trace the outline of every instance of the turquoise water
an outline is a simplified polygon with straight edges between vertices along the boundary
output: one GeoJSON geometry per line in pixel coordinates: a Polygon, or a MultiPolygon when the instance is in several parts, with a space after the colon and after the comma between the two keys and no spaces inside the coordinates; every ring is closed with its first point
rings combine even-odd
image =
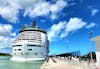
{"type": "Polygon", "coordinates": [[[40,69],[40,67],[43,63],[43,61],[39,61],[25,62],[14,62],[10,61],[10,58],[12,57],[0,57],[0,69],[40,69]]]}

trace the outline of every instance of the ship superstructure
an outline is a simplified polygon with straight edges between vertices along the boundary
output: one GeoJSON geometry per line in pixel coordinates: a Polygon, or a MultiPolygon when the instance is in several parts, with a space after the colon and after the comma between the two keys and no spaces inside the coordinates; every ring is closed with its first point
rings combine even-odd
{"type": "Polygon", "coordinates": [[[19,34],[15,40],[14,39],[13,46],[13,51],[11,60],[16,61],[25,61],[40,60],[45,60],[47,58],[49,50],[48,51],[49,43],[49,42],[47,38],[48,38],[47,35],[46,31],[41,29],[37,27],[35,21],[30,25],[30,26],[26,24],[22,27],[20,29],[19,34]]]}

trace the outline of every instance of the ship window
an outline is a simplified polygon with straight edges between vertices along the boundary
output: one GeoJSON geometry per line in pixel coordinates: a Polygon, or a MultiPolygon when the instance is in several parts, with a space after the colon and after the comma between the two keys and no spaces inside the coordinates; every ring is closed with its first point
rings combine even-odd
{"type": "Polygon", "coordinates": [[[37,41],[41,41],[43,40],[39,40],[37,41]]]}
{"type": "Polygon", "coordinates": [[[39,54],[35,53],[33,54],[37,55],[39,54]]]}
{"type": "Polygon", "coordinates": [[[41,47],[41,45],[26,45],[28,46],[32,46],[41,47]]]}
{"type": "Polygon", "coordinates": [[[21,51],[21,49],[17,49],[20,51],[21,51]]]}
{"type": "Polygon", "coordinates": [[[32,51],[32,49],[27,49],[30,51],[32,51]]]}
{"type": "Polygon", "coordinates": [[[32,40],[36,40],[34,39],[29,39],[32,40]]]}
{"type": "Polygon", "coordinates": [[[17,51],[17,49],[14,50],[17,51]]]}
{"type": "Polygon", "coordinates": [[[13,45],[13,47],[19,46],[23,46],[21,45],[13,45]]]}
{"type": "Polygon", "coordinates": [[[39,36],[39,39],[41,39],[41,36],[39,36]]]}
{"type": "Polygon", "coordinates": [[[41,45],[37,45],[37,47],[41,47],[41,45]]]}
{"type": "Polygon", "coordinates": [[[35,46],[33,45],[26,45],[29,46],[35,46]]]}
{"type": "Polygon", "coordinates": [[[25,40],[24,38],[23,40],[25,40]]]}

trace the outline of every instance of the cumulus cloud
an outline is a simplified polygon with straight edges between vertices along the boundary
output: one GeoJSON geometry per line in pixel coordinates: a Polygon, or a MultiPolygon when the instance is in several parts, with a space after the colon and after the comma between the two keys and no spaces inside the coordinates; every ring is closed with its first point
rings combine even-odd
{"type": "Polygon", "coordinates": [[[0,36],[0,52],[5,53],[11,53],[12,44],[12,40],[13,38],[6,36],[0,36]]]}
{"type": "Polygon", "coordinates": [[[10,47],[11,46],[13,37],[17,36],[16,35],[16,33],[14,32],[12,32],[13,27],[11,26],[13,25],[7,24],[0,24],[0,48],[6,47],[10,47]]]}
{"type": "Polygon", "coordinates": [[[12,51],[11,49],[13,48],[10,47],[1,47],[0,49],[0,53],[10,53],[11,55],[12,51]]]}
{"type": "Polygon", "coordinates": [[[4,36],[0,36],[0,52],[5,53],[11,53],[12,40],[12,38],[4,36]]]}
{"type": "Polygon", "coordinates": [[[16,23],[14,22],[18,21],[18,16],[19,10],[18,9],[19,7],[14,0],[14,3],[13,0],[8,1],[10,0],[0,0],[0,16],[5,19],[9,21],[10,22],[16,23]]]}
{"type": "Polygon", "coordinates": [[[9,37],[4,36],[0,36],[0,42],[1,46],[9,46],[9,45],[11,42],[9,37]]]}
{"type": "Polygon", "coordinates": [[[92,16],[96,15],[99,11],[99,9],[95,8],[92,6],[88,6],[88,7],[91,12],[91,16],[92,16]]]}
{"type": "Polygon", "coordinates": [[[63,8],[67,6],[67,2],[66,2],[63,0],[58,0],[54,3],[53,4],[44,0],[23,0],[25,1],[21,0],[9,0],[11,1],[7,0],[0,0],[0,16],[5,19],[9,21],[10,22],[16,23],[16,22],[20,20],[18,18],[19,14],[19,10],[24,10],[24,11],[23,15],[26,16],[28,16],[32,18],[40,16],[46,16],[48,15],[52,18],[50,19],[54,19],[58,16],[56,14],[62,10],[63,8]]]}
{"type": "Polygon", "coordinates": [[[78,30],[85,26],[87,23],[83,21],[81,20],[83,19],[77,18],[71,18],[67,24],[66,25],[65,30],[61,35],[61,37],[64,37],[68,35],[69,33],[70,32],[78,30]]]}
{"type": "Polygon", "coordinates": [[[52,25],[48,32],[48,37],[50,41],[55,41],[53,40],[61,39],[67,36],[68,36],[68,34],[74,31],[77,31],[83,28],[87,28],[87,29],[91,28],[95,26],[95,23],[90,23],[88,26],[88,23],[79,18],[75,17],[74,18],[70,18],[68,22],[67,21],[63,21],[62,23],[62,21],[57,24],[52,25]]]}
{"type": "Polygon", "coordinates": [[[0,35],[10,35],[12,28],[13,27],[9,24],[0,24],[0,35]]]}
{"type": "Polygon", "coordinates": [[[97,9],[92,9],[92,16],[93,16],[100,10],[97,9]]]}
{"type": "Polygon", "coordinates": [[[24,16],[29,15],[27,16],[33,17],[45,15],[44,16],[47,14],[49,14],[49,9],[50,11],[49,7],[50,3],[48,2],[39,2],[38,5],[37,5],[34,7],[30,7],[25,10],[24,16]]]}
{"type": "Polygon", "coordinates": [[[51,15],[50,17],[52,20],[57,19],[57,15],[51,15]]]}
{"type": "Polygon", "coordinates": [[[15,31],[13,34],[12,29],[13,29],[12,25],[8,24],[0,24],[0,36],[3,36],[1,35],[6,36],[16,36],[16,35],[15,31]]]}
{"type": "Polygon", "coordinates": [[[93,23],[88,24],[90,25],[85,26],[85,28],[92,28],[97,24],[93,23]]]}
{"type": "Polygon", "coordinates": [[[57,39],[57,36],[58,38],[61,32],[63,28],[64,29],[66,22],[64,21],[65,22],[60,22],[57,24],[52,25],[50,29],[49,30],[48,35],[48,39],[51,41],[55,41],[53,40],[57,39]]]}
{"type": "Polygon", "coordinates": [[[66,6],[67,6],[67,2],[64,2],[64,0],[59,0],[54,4],[49,3],[51,2],[42,1],[38,3],[36,3],[38,4],[34,6],[36,7],[30,7],[25,10],[24,16],[28,15],[28,16],[32,17],[43,16],[51,15],[51,19],[55,19],[57,15],[56,14],[60,11],[66,6]]]}

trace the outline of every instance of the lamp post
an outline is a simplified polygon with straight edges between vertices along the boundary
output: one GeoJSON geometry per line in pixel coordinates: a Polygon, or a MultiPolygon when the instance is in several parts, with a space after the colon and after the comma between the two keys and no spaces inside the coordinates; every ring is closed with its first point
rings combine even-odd
{"type": "Polygon", "coordinates": [[[92,40],[92,33],[94,32],[89,32],[90,38],[90,50],[91,62],[93,62],[92,51],[92,43],[91,38],[92,40]]]}

